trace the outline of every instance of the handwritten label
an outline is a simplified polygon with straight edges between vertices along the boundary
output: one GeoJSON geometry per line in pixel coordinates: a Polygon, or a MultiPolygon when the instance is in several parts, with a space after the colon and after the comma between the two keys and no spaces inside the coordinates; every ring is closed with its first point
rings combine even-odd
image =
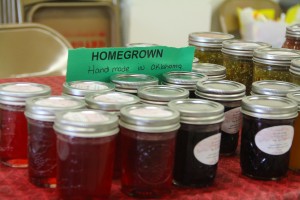
{"type": "Polygon", "coordinates": [[[114,74],[133,73],[142,74],[146,74],[158,77],[159,78],[164,73],[170,71],[192,71],[192,63],[194,56],[194,47],[188,47],[178,48],[162,46],[151,46],[149,47],[131,47],[109,48],[85,48],[71,49],[69,50],[67,72],[66,78],[67,82],[79,80],[94,80],[108,82],[110,77],[114,74]]]}

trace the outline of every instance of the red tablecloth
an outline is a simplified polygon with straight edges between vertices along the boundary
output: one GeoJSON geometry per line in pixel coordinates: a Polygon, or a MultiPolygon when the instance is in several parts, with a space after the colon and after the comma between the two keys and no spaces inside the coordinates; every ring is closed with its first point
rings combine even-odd
{"type": "MultiPolygon", "coordinates": [[[[266,200],[272,199],[273,200],[285,200],[300,199],[300,174],[289,171],[286,177],[278,181],[264,181],[254,180],[241,175],[241,171],[239,163],[239,159],[238,155],[230,157],[221,157],[219,162],[217,174],[215,182],[212,186],[204,188],[192,189],[174,187],[171,194],[167,199],[202,200],[217,200],[221,199],[232,200],[240,199],[247,200],[247,199],[266,200]]],[[[36,200],[57,199],[56,189],[49,189],[39,188],[29,183],[27,177],[27,169],[17,169],[4,166],[0,164],[0,200],[12,199],[15,200],[36,200]]],[[[1,79],[0,83],[6,82],[27,81],[45,84],[51,86],[53,90],[53,94],[57,95],[61,94],[63,81],[65,81],[65,77],[37,77],[33,78],[1,79]]],[[[112,185],[111,198],[112,200],[119,199],[133,199],[122,194],[120,190],[120,184],[118,180],[114,180],[112,185]]]]}

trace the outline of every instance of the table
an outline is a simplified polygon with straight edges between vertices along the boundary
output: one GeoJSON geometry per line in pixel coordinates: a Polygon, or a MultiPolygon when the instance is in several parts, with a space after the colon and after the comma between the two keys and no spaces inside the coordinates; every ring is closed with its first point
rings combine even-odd
{"type": "MultiPolygon", "coordinates": [[[[300,199],[300,174],[290,171],[288,173],[286,177],[278,181],[261,181],[251,179],[242,175],[239,163],[239,156],[238,153],[236,155],[229,157],[220,157],[217,174],[214,184],[211,187],[191,189],[193,188],[179,188],[174,186],[171,194],[166,198],[168,199],[199,200],[232,200],[241,199],[245,200],[249,199],[278,200],[292,200],[300,199]]],[[[27,169],[19,169],[7,167],[0,164],[0,200],[56,200],[57,198],[56,189],[51,189],[39,188],[28,182],[27,173],[27,169]]],[[[0,83],[9,82],[32,82],[45,84],[52,87],[52,94],[56,95],[60,95],[62,90],[62,85],[66,77],[58,76],[53,77],[41,77],[23,78],[1,79],[0,83]]],[[[119,180],[114,180],[112,186],[111,195],[110,200],[129,200],[133,199],[121,193],[119,180]]]]}

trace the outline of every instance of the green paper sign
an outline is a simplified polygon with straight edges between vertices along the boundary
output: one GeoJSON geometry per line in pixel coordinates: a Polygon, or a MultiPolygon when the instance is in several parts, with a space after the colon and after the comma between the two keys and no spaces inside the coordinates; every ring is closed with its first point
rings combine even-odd
{"type": "Polygon", "coordinates": [[[109,48],[82,48],[69,50],[66,82],[80,80],[92,80],[110,82],[110,77],[115,74],[133,73],[134,74],[146,74],[158,77],[159,78],[164,73],[170,71],[192,71],[192,64],[194,56],[194,47],[188,47],[178,48],[162,46],[152,46],[150,47],[131,47],[109,48]]]}

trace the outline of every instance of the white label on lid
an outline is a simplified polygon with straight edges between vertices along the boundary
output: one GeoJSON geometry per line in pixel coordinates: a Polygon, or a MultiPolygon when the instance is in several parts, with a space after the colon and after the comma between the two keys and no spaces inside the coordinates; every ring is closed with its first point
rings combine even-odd
{"type": "Polygon", "coordinates": [[[18,92],[27,93],[43,91],[43,88],[36,86],[28,84],[16,84],[14,85],[9,85],[2,88],[3,90],[13,92],[18,92]]]}
{"type": "Polygon", "coordinates": [[[217,134],[204,139],[197,144],[194,148],[194,155],[197,160],[202,163],[208,165],[214,165],[218,162],[219,158],[219,153],[221,137],[221,133],[219,133],[217,134]]]}
{"type": "Polygon", "coordinates": [[[106,116],[100,113],[91,111],[86,111],[82,112],[69,112],[64,115],[63,118],[71,121],[86,122],[104,122],[109,120],[110,119],[106,116]]]}
{"type": "Polygon", "coordinates": [[[167,117],[172,116],[172,112],[171,111],[163,110],[165,109],[155,108],[141,108],[137,109],[129,111],[129,114],[136,115],[136,116],[149,117],[167,117]]]}
{"type": "Polygon", "coordinates": [[[260,150],[268,154],[273,155],[281,155],[287,152],[291,147],[294,134],[294,130],[293,126],[287,125],[282,125],[278,126],[275,126],[263,129],[258,132],[255,137],[255,143],[260,150]]]}
{"type": "Polygon", "coordinates": [[[41,99],[36,101],[35,103],[36,105],[45,106],[61,108],[62,107],[72,107],[78,105],[78,102],[76,101],[71,100],[67,99],[57,98],[48,98],[46,99],[41,99]]]}
{"type": "Polygon", "coordinates": [[[113,93],[109,94],[106,94],[100,95],[94,98],[95,100],[103,102],[112,103],[119,103],[130,102],[134,100],[134,98],[126,95],[124,95],[117,93],[113,93]]]}
{"type": "Polygon", "coordinates": [[[240,107],[239,107],[232,109],[226,112],[225,113],[225,119],[222,124],[221,126],[221,130],[226,133],[231,134],[235,134],[239,132],[242,116],[242,115],[240,111],[240,107]]]}
{"type": "Polygon", "coordinates": [[[92,82],[84,82],[80,83],[75,83],[71,84],[72,87],[85,90],[100,90],[107,89],[108,87],[108,86],[100,84],[99,84],[92,82]]]}

